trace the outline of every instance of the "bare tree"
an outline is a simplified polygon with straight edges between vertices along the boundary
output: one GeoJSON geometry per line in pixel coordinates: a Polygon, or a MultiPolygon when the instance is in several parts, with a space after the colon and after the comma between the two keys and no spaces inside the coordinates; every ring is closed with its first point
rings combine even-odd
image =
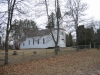
{"type": "MultiPolygon", "coordinates": [[[[59,22],[61,18],[60,6],[59,6],[59,0],[55,0],[55,14],[56,14],[56,19],[57,19],[56,24],[58,25],[56,27],[57,28],[57,35],[56,35],[56,39],[53,33],[52,27],[49,27],[51,33],[52,38],[55,44],[55,54],[58,55],[58,51],[60,50],[58,49],[58,42],[59,42],[59,29],[61,28],[59,26],[60,26],[59,22]]],[[[46,12],[47,12],[48,22],[49,23],[49,14],[48,13],[50,12],[48,11],[48,3],[47,0],[45,0],[46,12]]],[[[53,23],[52,23],[53,24],[53,23]]],[[[52,26],[53,26],[53,25],[52,26]]]]}
{"type": "Polygon", "coordinates": [[[12,24],[12,20],[14,9],[16,0],[10,0],[6,1],[8,2],[8,16],[7,25],[6,32],[5,45],[5,64],[4,62],[5,65],[8,64],[8,43],[10,30],[12,29],[11,22],[12,24]]]}
{"type": "MultiPolygon", "coordinates": [[[[76,31],[76,43],[78,47],[78,28],[79,24],[83,22],[84,21],[86,20],[82,18],[84,17],[82,16],[85,16],[84,12],[87,8],[87,4],[81,2],[81,0],[68,0],[67,3],[66,7],[68,11],[68,12],[65,13],[65,15],[68,15],[66,16],[70,18],[70,22],[74,22],[71,24],[73,24],[76,31]]],[[[77,46],[77,50],[78,52],[78,48],[77,46]]]]}
{"type": "Polygon", "coordinates": [[[28,1],[30,0],[2,0],[4,1],[0,1],[1,4],[0,5],[3,5],[1,6],[5,9],[1,9],[2,11],[0,13],[0,18],[1,22],[0,20],[0,25],[5,25],[6,29],[6,30],[5,34],[6,32],[5,37],[5,60],[4,64],[7,65],[8,63],[8,46],[9,36],[12,29],[13,25],[12,23],[14,19],[19,18],[19,15],[21,19],[21,17],[24,17],[22,16],[21,15],[21,14],[24,15],[25,18],[25,14],[26,15],[28,14],[26,13],[31,14],[27,12],[31,12],[29,11],[32,10],[31,13],[33,10],[32,9],[29,5],[28,3],[30,3],[28,1]]]}

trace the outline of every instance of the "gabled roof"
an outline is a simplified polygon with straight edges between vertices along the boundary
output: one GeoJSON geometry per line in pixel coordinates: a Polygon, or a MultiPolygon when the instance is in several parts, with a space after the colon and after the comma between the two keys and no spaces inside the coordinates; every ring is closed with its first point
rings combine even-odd
{"type": "Polygon", "coordinates": [[[50,33],[50,29],[44,29],[42,30],[37,30],[34,32],[32,32],[34,33],[30,35],[31,37],[40,36],[49,35],[50,33]]]}
{"type": "MultiPolygon", "coordinates": [[[[49,35],[51,33],[50,30],[50,29],[44,29],[42,30],[37,30],[33,32],[29,31],[29,34],[24,36],[30,37],[34,37],[39,36],[49,35]]],[[[52,30],[57,30],[57,28],[53,28],[51,30],[54,31],[52,30]]],[[[61,28],[60,28],[60,30],[65,30],[61,28]]]]}
{"type": "MultiPolygon", "coordinates": [[[[50,29],[45,29],[41,30],[37,30],[33,32],[31,31],[29,31],[29,33],[21,38],[20,40],[19,38],[19,42],[25,41],[27,37],[28,38],[31,38],[39,36],[43,36],[48,35],[51,33],[50,30],[50,29]]],[[[57,30],[57,28],[53,28],[51,30],[54,31],[52,30],[57,30]]],[[[60,28],[60,30],[65,30],[61,28],[60,28]]]]}

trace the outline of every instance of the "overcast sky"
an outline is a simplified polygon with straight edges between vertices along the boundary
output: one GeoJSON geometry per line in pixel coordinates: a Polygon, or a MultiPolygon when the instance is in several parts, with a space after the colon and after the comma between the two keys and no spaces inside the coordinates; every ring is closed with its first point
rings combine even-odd
{"type": "Polygon", "coordinates": [[[82,0],[82,1],[87,3],[89,8],[86,10],[86,14],[90,17],[94,17],[94,19],[99,20],[100,20],[100,0],[82,0]]]}
{"type": "MultiPolygon", "coordinates": [[[[88,6],[88,9],[85,12],[86,13],[86,16],[87,18],[93,18],[94,20],[100,20],[100,9],[99,8],[100,7],[100,0],[82,0],[82,2],[84,2],[87,3],[88,6]]],[[[66,0],[61,0],[61,1],[63,1],[64,4],[66,0]]],[[[41,19],[39,19],[40,21],[41,19]]],[[[43,17],[42,18],[43,19],[43,17]]],[[[60,1],[60,0],[59,0],[60,1]]],[[[61,11],[62,11],[62,10],[61,11]]]]}
{"type": "MultiPolygon", "coordinates": [[[[99,7],[100,7],[100,0],[82,0],[82,2],[84,2],[88,4],[88,9],[85,12],[87,15],[88,18],[93,17],[94,18],[94,20],[100,20],[100,10],[99,7]]],[[[39,22],[45,22],[45,20],[42,19],[46,17],[40,17],[40,19],[37,19],[37,21],[39,21],[39,22]],[[42,21],[41,21],[42,20],[42,21]]],[[[65,4],[65,1],[67,1],[67,0],[59,0],[59,1],[62,1],[62,5],[64,5],[65,4]]],[[[6,8],[5,6],[4,8],[1,7],[0,9],[3,9],[6,8]]],[[[34,0],[31,2],[33,4],[34,3],[34,0]],[[33,2],[33,3],[32,2],[33,2]]],[[[51,0],[52,2],[54,2],[54,0],[51,0]]],[[[31,19],[33,16],[31,16],[31,19]]],[[[1,1],[1,0],[0,0],[1,1]]],[[[40,0],[41,1],[41,0],[40,0]]],[[[52,4],[53,4],[53,3],[52,4]]],[[[32,8],[33,8],[33,7],[32,8]]],[[[62,10],[61,10],[62,11],[62,10]]],[[[21,16],[20,17],[21,17],[21,16]]]]}
{"type": "MultiPolygon", "coordinates": [[[[88,6],[88,9],[85,12],[87,14],[87,18],[90,18],[91,17],[94,18],[94,20],[100,20],[100,8],[99,7],[100,7],[100,0],[82,0],[82,2],[84,2],[87,3],[88,6]]],[[[43,27],[44,28],[46,27],[44,25],[47,25],[45,23],[47,21],[46,16],[43,16],[36,20],[39,27],[41,27],[42,28],[43,27]],[[41,23],[42,25],[40,25],[41,23]],[[41,26],[42,26],[42,27],[41,26]]],[[[3,7],[0,5],[0,10],[2,10],[2,9],[5,10],[6,9],[6,6],[3,7]]],[[[59,0],[59,1],[62,1],[62,5],[64,5],[65,4],[65,1],[67,1],[67,0],[59,0]]],[[[29,12],[32,13],[33,15],[30,17],[31,19],[34,20],[34,13],[33,12],[29,12]]],[[[30,5],[34,4],[35,3],[34,0],[32,0],[32,2],[30,2],[31,4],[30,5]]],[[[38,10],[38,8],[35,7],[35,8],[34,7],[33,5],[32,8],[37,9],[38,10]]],[[[54,2],[54,0],[51,0],[52,2],[54,2]]],[[[43,9],[41,7],[39,7],[40,9],[43,9]]],[[[27,19],[28,17],[25,17],[27,19]]],[[[1,2],[2,0],[0,0],[1,2]]],[[[39,0],[36,0],[39,1],[39,0]]],[[[39,13],[40,14],[41,12],[39,13]]],[[[63,11],[61,10],[61,11],[63,11]]],[[[40,0],[41,1],[41,0],[40,0]]],[[[53,3],[52,3],[53,4],[53,3]]],[[[51,8],[51,7],[50,7],[51,8]]],[[[44,9],[45,9],[45,8],[44,9]]],[[[28,13],[29,14],[29,13],[28,13]]],[[[46,15],[46,14],[45,14],[46,15]]],[[[36,15],[35,15],[36,16],[36,15]]],[[[21,17],[21,16],[20,17],[21,17]]],[[[23,17],[23,16],[22,16],[23,17]]]]}

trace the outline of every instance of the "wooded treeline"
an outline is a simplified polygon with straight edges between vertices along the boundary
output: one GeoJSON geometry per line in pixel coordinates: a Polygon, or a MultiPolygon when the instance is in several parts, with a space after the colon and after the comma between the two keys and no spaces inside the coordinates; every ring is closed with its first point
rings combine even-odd
{"type": "MultiPolygon", "coordinates": [[[[78,45],[90,45],[91,43],[91,47],[94,48],[94,45],[96,48],[96,45],[100,45],[100,28],[99,28],[95,31],[93,27],[85,28],[84,25],[80,25],[82,26],[78,26],[78,45]]],[[[71,34],[71,33],[68,35],[66,35],[66,40],[67,38],[66,42],[66,46],[71,46],[75,45],[75,40],[74,42],[71,34]]]]}

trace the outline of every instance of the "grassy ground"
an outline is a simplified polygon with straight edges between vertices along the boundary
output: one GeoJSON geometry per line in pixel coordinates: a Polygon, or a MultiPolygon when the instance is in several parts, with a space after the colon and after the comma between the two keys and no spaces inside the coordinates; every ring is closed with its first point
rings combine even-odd
{"type": "MultiPolygon", "coordinates": [[[[0,71],[1,75],[91,75],[93,74],[88,74],[89,71],[98,67],[99,65],[100,67],[100,51],[98,50],[84,50],[86,51],[73,52],[60,55],[51,57],[49,58],[42,59],[40,60],[36,60],[28,62],[17,64],[0,67],[1,68],[0,71]]],[[[98,75],[100,74],[96,74],[94,75],[98,75]]]]}
{"type": "MultiPolygon", "coordinates": [[[[54,49],[27,49],[25,50],[9,50],[8,56],[9,60],[9,64],[14,64],[18,63],[31,61],[39,59],[49,58],[50,57],[55,56],[54,51],[54,49]],[[17,51],[18,55],[13,55],[13,52],[16,51],[17,51]],[[36,51],[37,52],[36,57],[33,52],[36,51]]],[[[65,54],[69,52],[72,52],[76,49],[68,48],[62,48],[60,52],[59,51],[59,55],[65,54]]],[[[5,57],[4,50],[0,50],[0,59],[4,59],[5,58],[4,55],[5,57]]],[[[4,63],[4,61],[0,61],[0,65],[3,65],[4,63]]]]}

